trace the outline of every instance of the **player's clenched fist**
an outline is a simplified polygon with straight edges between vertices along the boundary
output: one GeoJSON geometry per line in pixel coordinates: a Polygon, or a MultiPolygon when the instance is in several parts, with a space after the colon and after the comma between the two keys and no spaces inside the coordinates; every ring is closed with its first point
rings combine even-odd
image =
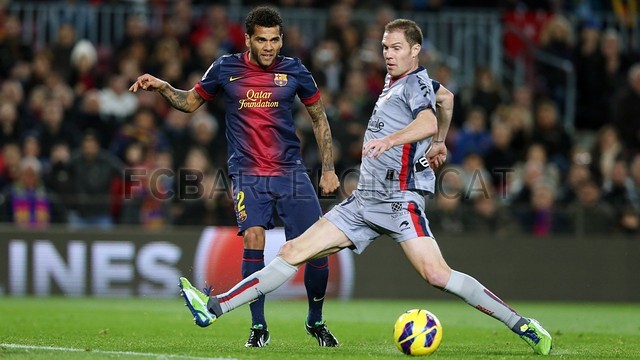
{"type": "Polygon", "coordinates": [[[167,86],[166,82],[155,77],[149,74],[145,74],[138,77],[134,84],[129,88],[129,91],[136,92],[140,89],[151,91],[158,91],[162,89],[167,86]]]}
{"type": "Polygon", "coordinates": [[[334,171],[324,171],[321,177],[319,186],[322,190],[323,194],[329,194],[334,192],[340,185],[339,180],[337,176],[334,171]]]}

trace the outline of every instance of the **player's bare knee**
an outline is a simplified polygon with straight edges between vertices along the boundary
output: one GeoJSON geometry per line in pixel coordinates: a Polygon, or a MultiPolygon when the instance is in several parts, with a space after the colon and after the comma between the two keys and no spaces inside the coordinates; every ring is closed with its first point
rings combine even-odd
{"type": "Polygon", "coordinates": [[[299,257],[295,242],[289,241],[284,243],[277,255],[290,264],[297,264],[302,261],[299,257]]]}
{"type": "Polygon", "coordinates": [[[250,229],[245,230],[243,234],[244,249],[255,249],[260,250],[264,249],[265,245],[265,237],[264,230],[260,229],[252,228],[248,228],[250,229]]]}
{"type": "Polygon", "coordinates": [[[437,265],[425,265],[420,272],[422,277],[431,285],[438,288],[444,288],[446,285],[449,279],[451,271],[448,267],[437,265]]]}

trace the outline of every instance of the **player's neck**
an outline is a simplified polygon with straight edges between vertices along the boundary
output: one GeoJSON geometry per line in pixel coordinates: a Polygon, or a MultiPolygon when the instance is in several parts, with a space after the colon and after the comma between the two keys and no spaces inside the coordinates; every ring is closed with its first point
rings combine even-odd
{"type": "Polygon", "coordinates": [[[419,64],[417,63],[415,63],[411,68],[411,69],[400,75],[396,76],[390,76],[391,84],[392,84],[396,81],[405,77],[410,74],[414,72],[419,68],[419,64]]]}

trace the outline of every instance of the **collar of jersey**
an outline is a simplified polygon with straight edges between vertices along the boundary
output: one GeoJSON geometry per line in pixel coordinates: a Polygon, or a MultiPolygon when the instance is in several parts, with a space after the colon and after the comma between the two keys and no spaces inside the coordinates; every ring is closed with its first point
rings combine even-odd
{"type": "Polygon", "coordinates": [[[425,69],[424,68],[424,67],[420,65],[419,64],[418,68],[410,73],[404,75],[400,77],[395,79],[391,77],[390,78],[390,82],[389,87],[393,86],[397,81],[406,77],[410,75],[415,74],[425,69]]]}

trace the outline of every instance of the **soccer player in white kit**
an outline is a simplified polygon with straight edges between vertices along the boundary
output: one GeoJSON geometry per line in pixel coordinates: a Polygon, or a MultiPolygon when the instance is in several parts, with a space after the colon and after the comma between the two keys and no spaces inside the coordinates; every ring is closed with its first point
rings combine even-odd
{"type": "Polygon", "coordinates": [[[378,99],[365,134],[359,185],[351,196],[335,207],[300,236],[284,244],[275,259],[264,268],[243,280],[226,293],[215,295],[202,293],[184,278],[179,279],[189,309],[206,327],[223,314],[274,290],[289,280],[306,261],[335,253],[347,247],[359,254],[374,240],[384,234],[396,240],[417,272],[432,286],[457,295],[470,305],[502,322],[517,334],[539,354],[548,355],[552,347],[552,337],[536,320],[522,316],[469,275],[453,270],[447,265],[429,228],[425,212],[425,193],[435,192],[435,175],[433,170],[445,163],[447,152],[444,142],[450,123],[453,106],[453,94],[429,78],[427,71],[417,62],[422,42],[422,32],[414,21],[398,18],[386,25],[382,41],[383,54],[387,69],[384,89],[378,99]]]}

